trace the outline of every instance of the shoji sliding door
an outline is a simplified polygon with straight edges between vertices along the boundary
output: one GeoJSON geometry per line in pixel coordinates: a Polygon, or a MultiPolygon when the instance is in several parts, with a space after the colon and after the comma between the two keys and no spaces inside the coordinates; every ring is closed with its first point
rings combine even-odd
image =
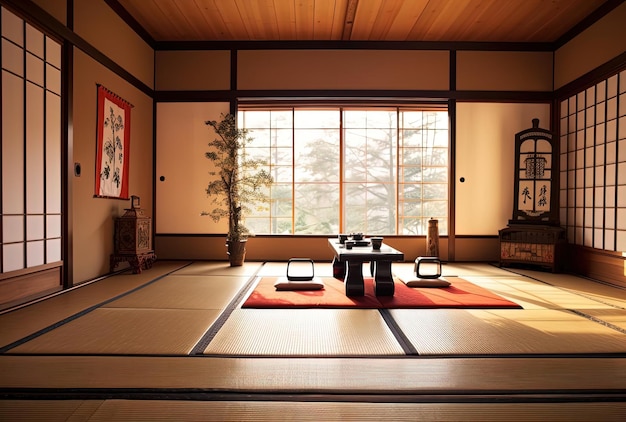
{"type": "Polygon", "coordinates": [[[622,253],[626,252],[626,69],[560,102],[560,151],[561,157],[560,172],[560,219],[567,229],[569,243],[602,250],[622,253]]]}
{"type": "Polygon", "coordinates": [[[62,215],[61,164],[62,160],[61,135],[61,45],[5,8],[1,8],[2,104],[1,172],[2,178],[0,201],[1,219],[0,254],[0,304],[16,300],[23,295],[31,296],[60,287],[60,276],[51,276],[41,278],[33,277],[33,272],[54,270],[59,274],[62,260],[62,215]],[[31,275],[23,280],[13,278],[25,274],[31,275]]]}

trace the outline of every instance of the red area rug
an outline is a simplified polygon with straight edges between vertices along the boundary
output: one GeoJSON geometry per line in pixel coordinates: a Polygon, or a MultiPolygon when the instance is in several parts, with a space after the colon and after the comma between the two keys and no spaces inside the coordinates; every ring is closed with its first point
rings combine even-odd
{"type": "Polygon", "coordinates": [[[243,305],[242,308],[365,308],[369,309],[418,308],[518,308],[522,307],[466,280],[456,277],[445,277],[452,285],[444,288],[412,288],[399,281],[395,282],[395,293],[393,297],[375,295],[373,278],[365,277],[365,295],[360,297],[346,297],[344,281],[326,277],[322,279],[326,287],[322,290],[300,291],[278,291],[273,287],[278,277],[263,277],[243,305]]]}

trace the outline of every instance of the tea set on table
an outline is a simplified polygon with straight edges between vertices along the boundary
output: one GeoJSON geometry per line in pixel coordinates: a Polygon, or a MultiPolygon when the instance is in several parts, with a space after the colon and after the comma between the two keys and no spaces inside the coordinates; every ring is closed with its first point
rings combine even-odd
{"type": "Polygon", "coordinates": [[[339,243],[345,246],[346,249],[351,249],[354,247],[358,247],[367,246],[371,245],[373,250],[380,250],[383,240],[383,236],[375,236],[368,238],[364,238],[363,233],[353,233],[349,234],[339,234],[339,243]]]}

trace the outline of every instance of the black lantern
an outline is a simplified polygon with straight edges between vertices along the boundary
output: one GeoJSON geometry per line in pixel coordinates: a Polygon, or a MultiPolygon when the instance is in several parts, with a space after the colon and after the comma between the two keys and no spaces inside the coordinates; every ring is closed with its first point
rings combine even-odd
{"type": "Polygon", "coordinates": [[[539,119],[532,119],[533,127],[517,133],[515,137],[515,155],[516,159],[515,168],[514,202],[513,215],[510,224],[518,224],[531,223],[547,225],[558,225],[556,205],[555,182],[553,135],[549,130],[539,128],[539,119]]]}

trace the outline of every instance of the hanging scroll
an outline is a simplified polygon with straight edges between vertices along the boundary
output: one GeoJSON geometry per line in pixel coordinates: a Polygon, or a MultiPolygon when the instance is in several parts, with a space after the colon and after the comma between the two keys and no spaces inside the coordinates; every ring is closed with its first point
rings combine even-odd
{"type": "Polygon", "coordinates": [[[128,185],[130,157],[130,112],[132,105],[105,88],[98,84],[97,97],[97,151],[95,185],[95,196],[122,199],[129,199],[129,189],[128,185]]]}

